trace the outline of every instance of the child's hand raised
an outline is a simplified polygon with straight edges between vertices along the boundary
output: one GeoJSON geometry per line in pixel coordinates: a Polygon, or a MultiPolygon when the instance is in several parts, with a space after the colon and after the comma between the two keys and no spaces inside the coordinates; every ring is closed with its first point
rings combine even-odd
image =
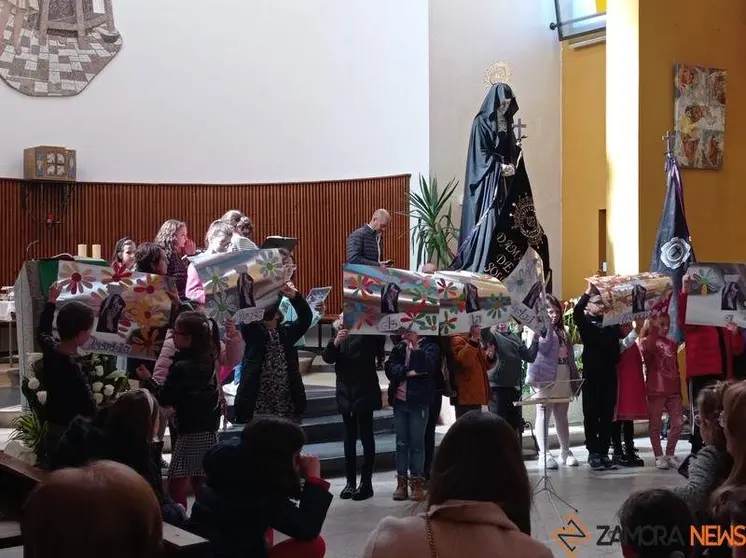
{"type": "Polygon", "coordinates": [[[296,287],[290,282],[286,282],[280,290],[280,293],[287,298],[290,299],[294,298],[297,292],[296,287]]]}
{"type": "Polygon", "coordinates": [[[334,343],[335,347],[339,347],[344,341],[348,336],[348,330],[343,328],[338,331],[334,340],[334,343]]]}
{"type": "Polygon", "coordinates": [[[151,374],[149,370],[141,363],[136,370],[136,375],[140,381],[146,382],[151,379],[151,374]]]}
{"type": "Polygon", "coordinates": [[[62,291],[62,287],[59,283],[55,282],[49,288],[49,292],[48,301],[53,304],[56,303],[62,291]]]}

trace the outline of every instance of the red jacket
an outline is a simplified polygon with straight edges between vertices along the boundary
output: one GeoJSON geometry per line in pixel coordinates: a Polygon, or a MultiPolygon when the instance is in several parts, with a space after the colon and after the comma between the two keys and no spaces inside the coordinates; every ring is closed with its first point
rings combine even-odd
{"type": "Polygon", "coordinates": [[[727,329],[713,326],[690,325],[685,323],[688,294],[681,292],[679,296],[678,317],[679,324],[685,335],[686,374],[688,378],[706,376],[724,376],[729,380],[733,375],[733,357],[741,354],[744,350],[744,341],[740,332],[733,332],[727,329]],[[724,340],[721,344],[721,335],[724,340]]]}

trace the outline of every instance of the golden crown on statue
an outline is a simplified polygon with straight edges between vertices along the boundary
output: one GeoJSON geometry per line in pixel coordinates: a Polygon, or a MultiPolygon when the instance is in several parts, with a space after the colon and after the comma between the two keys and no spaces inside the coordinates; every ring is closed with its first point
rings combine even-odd
{"type": "Polygon", "coordinates": [[[512,74],[510,66],[505,62],[497,62],[488,68],[485,72],[485,83],[488,87],[498,83],[505,83],[509,84],[512,74]]]}

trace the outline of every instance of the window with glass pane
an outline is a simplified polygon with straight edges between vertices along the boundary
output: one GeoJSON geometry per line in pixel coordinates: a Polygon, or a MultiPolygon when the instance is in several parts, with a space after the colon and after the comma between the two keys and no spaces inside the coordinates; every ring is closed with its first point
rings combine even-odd
{"type": "Polygon", "coordinates": [[[555,6],[557,14],[557,28],[560,40],[564,40],[599,31],[605,29],[606,21],[605,13],[606,7],[606,0],[555,0],[555,6]]]}

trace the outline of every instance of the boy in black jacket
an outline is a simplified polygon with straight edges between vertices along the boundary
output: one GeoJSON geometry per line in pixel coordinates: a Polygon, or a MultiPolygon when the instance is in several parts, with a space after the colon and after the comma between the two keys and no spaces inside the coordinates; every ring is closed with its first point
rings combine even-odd
{"type": "Polygon", "coordinates": [[[619,339],[621,335],[619,326],[602,327],[602,310],[601,299],[596,288],[590,282],[586,291],[580,298],[574,307],[573,316],[583,344],[583,372],[584,382],[582,387],[584,422],[586,444],[589,454],[588,464],[592,470],[617,469],[608,456],[610,444],[617,389],[617,367],[620,357],[619,339]]]}
{"type": "Polygon", "coordinates": [[[36,393],[40,403],[44,404],[47,422],[47,426],[44,445],[46,454],[53,451],[71,421],[77,416],[94,417],[96,406],[88,376],[83,368],[77,350],[88,342],[94,322],[94,313],[91,308],[77,301],[70,301],[60,308],[57,317],[57,331],[60,339],[55,338],[52,333],[57,300],[63,289],[56,283],[50,287],[48,301],[41,314],[38,332],[38,339],[43,355],[42,369],[39,378],[44,389],[36,393]],[[45,390],[46,401],[41,400],[45,390]]]}

